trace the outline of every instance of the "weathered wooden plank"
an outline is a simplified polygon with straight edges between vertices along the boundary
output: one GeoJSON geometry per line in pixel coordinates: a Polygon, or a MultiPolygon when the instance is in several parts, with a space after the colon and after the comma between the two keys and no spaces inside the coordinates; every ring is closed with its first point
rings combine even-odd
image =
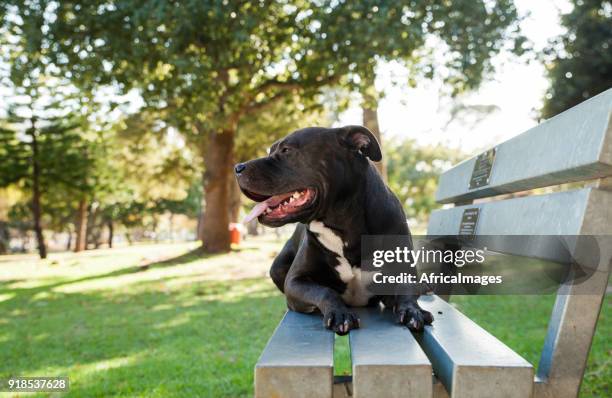
{"type": "Polygon", "coordinates": [[[533,386],[533,368],[530,364],[500,341],[437,296],[422,296],[419,300],[420,306],[433,313],[436,318],[432,326],[426,326],[424,333],[414,334],[431,361],[435,373],[452,397],[519,397],[523,398],[532,396],[533,386]]]}
{"type": "Polygon", "coordinates": [[[321,316],[301,314],[292,311],[288,311],[273,334],[257,363],[255,369],[255,397],[281,397],[328,398],[332,397],[334,333],[323,328],[321,316]]]}
{"type": "Polygon", "coordinates": [[[600,178],[612,175],[612,125],[611,121],[612,99],[612,88],[541,124],[497,146],[495,157],[487,185],[470,189],[470,182],[476,161],[476,157],[466,160],[441,175],[436,200],[441,203],[451,203],[548,186],[569,182],[600,178]]]}
{"type": "Polygon", "coordinates": [[[383,396],[388,397],[432,397],[432,369],[431,364],[417,342],[407,328],[397,324],[394,320],[390,310],[382,311],[376,308],[356,309],[360,316],[361,328],[350,331],[350,341],[353,376],[353,397],[360,398],[383,396]]]}

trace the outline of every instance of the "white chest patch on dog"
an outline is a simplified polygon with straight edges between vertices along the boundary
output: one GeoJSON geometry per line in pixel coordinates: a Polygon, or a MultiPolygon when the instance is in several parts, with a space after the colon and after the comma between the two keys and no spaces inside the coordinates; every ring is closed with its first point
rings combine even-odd
{"type": "Polygon", "coordinates": [[[310,231],[316,234],[317,240],[327,249],[335,254],[339,263],[335,268],[343,282],[347,283],[354,277],[351,266],[348,261],[344,256],[342,239],[331,229],[327,227],[320,221],[314,221],[309,224],[310,231]]]}
{"type": "Polygon", "coordinates": [[[318,241],[327,249],[335,254],[339,263],[335,268],[343,282],[347,284],[347,288],[342,295],[342,299],[346,304],[354,306],[365,306],[372,295],[367,289],[367,279],[363,279],[360,267],[352,267],[348,261],[344,256],[343,248],[345,245],[340,237],[331,229],[327,227],[320,221],[314,221],[309,224],[310,231],[314,233],[318,241]]]}
{"type": "Polygon", "coordinates": [[[373,295],[367,288],[371,277],[372,272],[363,271],[357,267],[352,267],[353,278],[348,283],[345,291],[341,296],[344,302],[351,306],[363,306],[367,305],[369,300],[373,295]]]}

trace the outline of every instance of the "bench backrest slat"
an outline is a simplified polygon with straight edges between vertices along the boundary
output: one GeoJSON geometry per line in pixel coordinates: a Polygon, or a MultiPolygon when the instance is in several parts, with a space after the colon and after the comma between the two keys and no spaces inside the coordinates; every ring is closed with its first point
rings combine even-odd
{"type": "Polygon", "coordinates": [[[488,183],[471,189],[470,186],[477,157],[466,160],[441,175],[436,200],[441,203],[456,203],[500,194],[527,190],[570,182],[587,180],[612,175],[612,125],[611,120],[612,98],[612,88],[533,128],[522,134],[496,146],[488,183]]]}
{"type": "Polygon", "coordinates": [[[523,197],[485,203],[458,206],[448,209],[440,209],[431,213],[428,229],[428,235],[459,235],[463,216],[467,209],[479,209],[474,233],[478,235],[575,235],[580,233],[583,217],[593,191],[591,187],[579,190],[561,192],[545,195],[523,197]]]}

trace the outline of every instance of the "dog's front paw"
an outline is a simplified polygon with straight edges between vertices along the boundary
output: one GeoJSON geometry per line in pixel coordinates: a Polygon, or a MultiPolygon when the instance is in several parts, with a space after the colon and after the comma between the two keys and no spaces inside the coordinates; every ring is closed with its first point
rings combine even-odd
{"type": "Polygon", "coordinates": [[[408,306],[396,310],[396,317],[398,322],[403,325],[408,327],[412,331],[419,332],[423,330],[425,325],[429,325],[434,321],[433,315],[429,312],[424,310],[417,306],[408,306]]]}
{"type": "Polygon", "coordinates": [[[332,330],[339,335],[345,335],[352,329],[360,328],[359,327],[360,322],[358,316],[354,313],[349,311],[345,308],[341,309],[333,309],[324,313],[324,324],[326,328],[332,330]]]}

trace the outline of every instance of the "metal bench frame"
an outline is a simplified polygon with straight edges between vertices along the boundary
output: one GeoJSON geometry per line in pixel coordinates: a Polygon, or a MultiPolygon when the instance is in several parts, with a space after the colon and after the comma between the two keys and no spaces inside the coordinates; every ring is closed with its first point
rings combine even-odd
{"type": "MultiPolygon", "coordinates": [[[[436,321],[421,334],[412,335],[404,328],[394,325],[389,313],[370,309],[359,309],[363,328],[350,332],[352,377],[334,381],[333,370],[334,335],[322,327],[320,317],[287,312],[255,366],[255,396],[260,397],[373,397],[377,396],[458,397],[574,397],[578,396],[599,314],[605,294],[611,267],[612,246],[608,243],[603,245],[597,277],[588,279],[589,294],[575,294],[576,286],[564,286],[559,289],[549,322],[537,374],[534,376],[533,366],[438,296],[426,296],[419,299],[422,306],[434,313],[436,321]]],[[[484,178],[474,182],[475,167],[484,157],[467,159],[440,176],[436,199],[439,203],[455,205],[432,212],[428,228],[429,235],[453,235],[458,233],[464,210],[478,208],[480,216],[474,230],[477,235],[581,235],[612,236],[612,88],[512,139],[498,145],[490,152],[495,154],[484,178]],[[498,196],[574,182],[588,181],[586,187],[558,192],[539,192],[535,195],[508,198],[498,196]]]]}

